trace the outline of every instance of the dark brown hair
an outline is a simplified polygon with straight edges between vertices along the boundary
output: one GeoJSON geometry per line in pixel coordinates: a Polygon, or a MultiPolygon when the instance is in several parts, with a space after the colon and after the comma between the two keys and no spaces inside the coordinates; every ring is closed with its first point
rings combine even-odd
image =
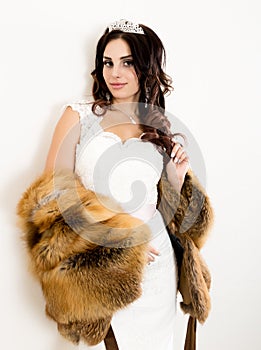
{"type": "Polygon", "coordinates": [[[153,30],[142,24],[140,24],[145,34],[140,34],[125,32],[118,30],[114,30],[109,33],[108,27],[99,40],[96,49],[95,68],[91,73],[94,80],[92,92],[94,98],[94,102],[92,108],[93,112],[97,114],[96,110],[98,106],[102,108],[109,106],[112,97],[103,78],[103,57],[104,51],[108,43],[112,40],[120,38],[126,41],[130,48],[133,58],[134,67],[139,81],[140,90],[139,117],[142,129],[144,133],[142,139],[152,142],[158,146],[161,153],[165,152],[170,156],[174,143],[172,139],[177,134],[173,134],[170,129],[171,125],[169,120],[165,115],[165,95],[173,90],[171,79],[164,71],[166,60],[165,50],[161,40],[153,30]],[[110,102],[106,97],[109,93],[110,102]],[[147,101],[147,108],[144,107],[147,101]]]}

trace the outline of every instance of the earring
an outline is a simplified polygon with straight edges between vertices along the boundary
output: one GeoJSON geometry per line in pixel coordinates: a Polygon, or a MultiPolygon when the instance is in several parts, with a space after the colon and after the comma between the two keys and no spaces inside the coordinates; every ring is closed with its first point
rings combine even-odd
{"type": "Polygon", "coordinates": [[[145,98],[145,106],[143,107],[147,108],[148,106],[148,104],[150,96],[150,88],[147,87],[146,89],[145,98]]]}
{"type": "Polygon", "coordinates": [[[109,101],[110,103],[110,95],[107,91],[105,96],[108,103],[109,101]]]}

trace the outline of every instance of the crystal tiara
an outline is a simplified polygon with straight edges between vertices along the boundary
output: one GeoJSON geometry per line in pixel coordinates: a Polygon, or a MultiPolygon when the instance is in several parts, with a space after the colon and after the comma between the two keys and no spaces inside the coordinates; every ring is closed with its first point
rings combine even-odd
{"type": "Polygon", "coordinates": [[[145,34],[143,30],[139,25],[140,24],[136,24],[130,21],[124,20],[126,19],[121,19],[120,21],[116,21],[112,23],[108,26],[109,32],[116,30],[118,30],[129,33],[144,34],[145,34]]]}

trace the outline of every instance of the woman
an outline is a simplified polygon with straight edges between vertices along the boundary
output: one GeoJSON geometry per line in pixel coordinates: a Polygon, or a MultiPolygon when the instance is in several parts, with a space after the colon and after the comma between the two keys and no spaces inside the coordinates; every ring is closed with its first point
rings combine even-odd
{"type": "MultiPolygon", "coordinates": [[[[120,21],[109,26],[98,42],[95,63],[93,91],[94,101],[92,111],[98,115],[87,132],[86,119],[91,118],[90,105],[82,103],[68,106],[57,125],[46,163],[46,171],[54,168],[73,167],[86,186],[100,193],[107,194],[113,189],[115,199],[121,202],[126,211],[150,224],[155,237],[151,240],[148,255],[148,266],[144,275],[143,295],[127,308],[116,313],[111,323],[119,348],[125,350],[163,349],[161,350],[174,349],[175,317],[175,303],[177,287],[176,262],[168,235],[156,206],[157,202],[157,185],[163,165],[163,150],[167,149],[172,159],[168,158],[167,169],[168,179],[175,187],[180,189],[189,166],[188,156],[179,143],[173,143],[169,120],[163,115],[165,106],[164,95],[171,90],[170,79],[163,71],[164,57],[164,48],[158,36],[148,27],[120,21]],[[99,165],[106,163],[98,159],[106,151],[106,158],[113,159],[113,164],[109,166],[111,171],[113,165],[116,169],[111,177],[111,186],[104,186],[104,169],[101,165],[102,176],[98,172],[99,165]],[[138,195],[139,189],[134,193],[131,205],[125,207],[128,200],[128,190],[125,185],[131,186],[131,182],[139,180],[146,183],[150,178],[150,183],[146,186],[143,198],[138,195]],[[124,154],[124,164],[118,164],[119,158],[115,147],[117,143],[122,144],[121,150],[124,154]],[[129,151],[130,147],[136,158],[144,153],[144,159],[134,160],[129,151]],[[157,171],[153,170],[153,166],[157,166],[157,171]],[[76,128],[80,121],[81,128],[76,128]],[[161,154],[157,148],[162,150],[161,154]]],[[[93,348],[103,349],[102,345],[93,348]]]]}
{"type": "Polygon", "coordinates": [[[57,322],[60,333],[83,349],[156,350],[172,350],[174,346],[176,299],[179,273],[185,271],[187,287],[178,285],[183,297],[182,309],[203,323],[208,315],[210,278],[207,268],[201,259],[198,252],[205,240],[212,218],[209,200],[189,169],[189,160],[184,148],[174,138],[169,121],[165,115],[165,94],[171,91],[171,79],[164,73],[165,52],[161,41],[154,31],[146,26],[122,20],[108,26],[98,42],[93,77],[93,101],[74,103],[67,105],[56,127],[46,162],[45,173],[28,188],[18,206],[18,210],[35,274],[40,280],[45,297],[47,314],[57,322]],[[172,247],[174,235],[179,235],[185,250],[181,272],[177,264],[177,258],[172,247]],[[71,176],[58,174],[67,168],[78,180],[76,187],[71,176]],[[184,223],[186,228],[186,234],[182,235],[184,223]],[[117,231],[118,227],[128,229],[117,231]]]}

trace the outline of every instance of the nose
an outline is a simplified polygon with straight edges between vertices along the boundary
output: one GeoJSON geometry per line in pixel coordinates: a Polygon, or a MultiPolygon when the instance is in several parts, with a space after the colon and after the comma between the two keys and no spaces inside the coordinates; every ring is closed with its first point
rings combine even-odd
{"type": "Polygon", "coordinates": [[[119,78],[121,74],[121,70],[120,66],[115,64],[114,66],[113,64],[112,71],[112,76],[115,78],[119,78]]]}

